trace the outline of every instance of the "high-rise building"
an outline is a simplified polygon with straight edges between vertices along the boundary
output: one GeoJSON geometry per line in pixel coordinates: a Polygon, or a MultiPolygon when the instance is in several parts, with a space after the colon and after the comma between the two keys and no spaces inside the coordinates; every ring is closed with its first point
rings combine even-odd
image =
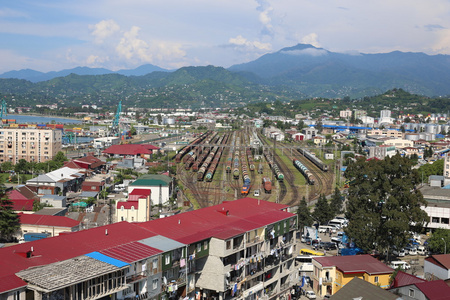
{"type": "Polygon", "coordinates": [[[16,164],[20,159],[24,159],[29,162],[44,162],[52,159],[58,152],[62,150],[62,131],[58,129],[51,129],[45,128],[41,129],[35,128],[0,128],[0,163],[9,162],[16,164]]]}

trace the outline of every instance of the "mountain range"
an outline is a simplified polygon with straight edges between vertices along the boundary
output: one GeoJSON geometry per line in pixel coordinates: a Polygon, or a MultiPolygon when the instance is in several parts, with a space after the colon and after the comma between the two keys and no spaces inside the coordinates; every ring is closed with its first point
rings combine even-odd
{"type": "MultiPolygon", "coordinates": [[[[220,67],[184,67],[175,71],[161,68],[149,64],[130,70],[120,70],[115,72],[106,69],[82,67],[54,72],[44,73],[32,70],[12,71],[0,74],[0,78],[13,78],[22,79],[35,83],[75,74],[82,76],[89,75],[107,75],[118,74],[129,77],[136,76],[136,80],[128,84],[144,84],[148,87],[160,87],[164,85],[191,84],[210,81],[207,89],[211,89],[213,82],[229,89],[237,86],[241,88],[248,85],[264,87],[269,87],[272,91],[281,90],[299,95],[303,98],[312,97],[320,97],[337,98],[347,96],[355,98],[379,94],[394,88],[400,88],[411,93],[428,96],[446,96],[450,94],[450,55],[429,55],[422,53],[416,53],[395,51],[388,53],[369,54],[357,53],[337,53],[305,44],[299,44],[292,47],[284,48],[276,52],[267,54],[251,62],[235,65],[227,69],[220,67]]],[[[102,80],[118,79],[114,77],[102,77],[102,80]]],[[[0,92],[6,91],[0,88],[0,92]]]]}

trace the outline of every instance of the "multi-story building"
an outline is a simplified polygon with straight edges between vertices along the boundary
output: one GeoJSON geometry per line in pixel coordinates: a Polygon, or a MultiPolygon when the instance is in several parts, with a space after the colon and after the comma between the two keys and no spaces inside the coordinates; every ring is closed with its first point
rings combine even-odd
{"type": "Polygon", "coordinates": [[[41,129],[37,128],[0,128],[0,163],[7,162],[7,161],[15,164],[21,159],[31,162],[44,162],[52,159],[58,152],[62,150],[62,131],[58,129],[51,129],[45,128],[41,129]]]}
{"type": "Polygon", "coordinates": [[[122,222],[0,249],[0,299],[159,299],[164,300],[184,298],[206,300],[216,299],[243,300],[267,299],[289,295],[290,288],[299,281],[295,266],[297,215],[287,212],[288,206],[250,198],[237,200],[144,223],[122,222]]]}

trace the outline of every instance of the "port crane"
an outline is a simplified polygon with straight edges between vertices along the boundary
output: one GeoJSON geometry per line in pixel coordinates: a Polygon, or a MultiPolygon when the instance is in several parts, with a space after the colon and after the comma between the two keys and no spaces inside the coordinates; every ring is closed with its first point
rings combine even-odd
{"type": "Polygon", "coordinates": [[[113,120],[111,128],[109,132],[109,136],[118,136],[120,132],[119,123],[120,125],[120,116],[122,109],[122,101],[120,101],[116,111],[116,113],[113,120]]]}

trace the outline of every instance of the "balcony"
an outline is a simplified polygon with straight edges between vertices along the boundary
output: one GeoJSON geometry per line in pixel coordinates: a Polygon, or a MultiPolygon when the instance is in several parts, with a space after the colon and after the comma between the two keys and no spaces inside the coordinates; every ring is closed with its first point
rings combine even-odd
{"type": "Polygon", "coordinates": [[[128,284],[136,282],[141,280],[147,278],[147,273],[145,272],[140,272],[142,273],[132,275],[127,277],[126,279],[126,283],[128,284]]]}
{"type": "Polygon", "coordinates": [[[323,277],[322,280],[322,285],[328,285],[332,284],[333,280],[331,277],[323,277]]]}
{"type": "Polygon", "coordinates": [[[282,260],[283,262],[292,258],[294,256],[291,254],[285,254],[283,255],[282,256],[282,260]]]}

